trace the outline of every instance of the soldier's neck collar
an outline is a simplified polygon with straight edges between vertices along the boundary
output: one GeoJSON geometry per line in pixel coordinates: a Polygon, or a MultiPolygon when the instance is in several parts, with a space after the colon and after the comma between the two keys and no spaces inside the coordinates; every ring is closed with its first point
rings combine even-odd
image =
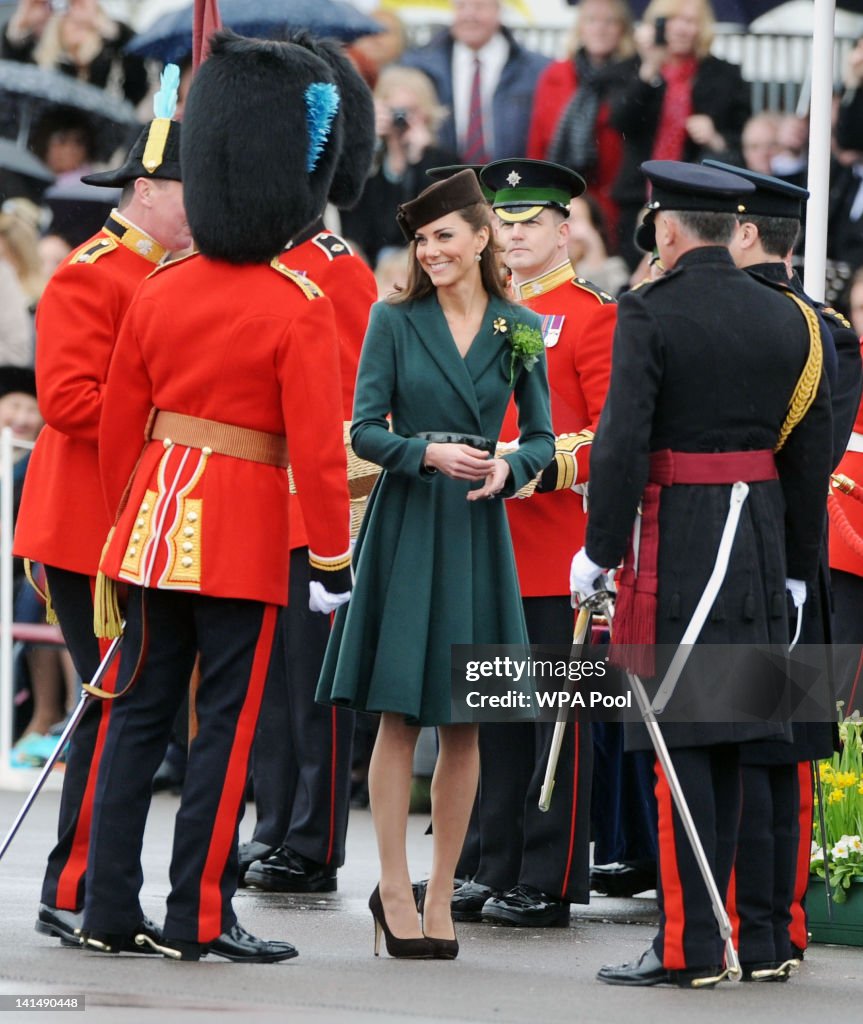
{"type": "Polygon", "coordinates": [[[320,233],[326,230],[323,217],[319,217],[309,225],[292,238],[285,247],[284,251],[288,251],[299,246],[320,233]]]}
{"type": "Polygon", "coordinates": [[[106,221],[103,230],[114,237],[121,244],[137,255],[154,264],[158,264],[166,257],[167,251],[162,245],[119,213],[117,210],[113,210],[106,221]]]}
{"type": "Polygon", "coordinates": [[[575,276],[574,270],[568,259],[556,267],[537,277],[518,283],[513,279],[512,283],[513,297],[518,300],[528,299],[541,295],[558,287],[572,280],[575,276]]]}

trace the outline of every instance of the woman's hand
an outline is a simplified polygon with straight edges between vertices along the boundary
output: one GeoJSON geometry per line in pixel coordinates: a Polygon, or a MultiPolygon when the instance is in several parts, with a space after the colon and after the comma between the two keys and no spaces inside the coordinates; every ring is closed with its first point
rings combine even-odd
{"type": "Polygon", "coordinates": [[[640,59],[639,78],[646,83],[652,83],[659,77],[661,70],[667,59],[668,51],[666,45],[657,45],[655,41],[655,27],[649,23],[643,22],[636,29],[633,36],[634,42],[640,59]]]}
{"type": "Polygon", "coordinates": [[[19,3],[8,24],[8,37],[13,41],[40,36],[52,14],[51,0],[19,0],[19,3]]]}
{"type": "Polygon", "coordinates": [[[505,486],[511,472],[511,468],[506,458],[494,458],[491,463],[492,472],[488,476],[480,489],[470,491],[467,495],[467,501],[473,501],[496,497],[505,486]]]}
{"type": "Polygon", "coordinates": [[[701,114],[692,114],[686,120],[685,125],[687,133],[695,144],[703,148],[708,148],[714,152],[723,152],[726,147],[725,140],[716,130],[714,122],[709,115],[701,114]]]}
{"type": "Polygon", "coordinates": [[[463,444],[439,443],[430,443],[427,447],[423,463],[425,467],[435,469],[454,479],[476,481],[485,479],[492,473],[494,460],[490,460],[488,452],[463,444]]]}

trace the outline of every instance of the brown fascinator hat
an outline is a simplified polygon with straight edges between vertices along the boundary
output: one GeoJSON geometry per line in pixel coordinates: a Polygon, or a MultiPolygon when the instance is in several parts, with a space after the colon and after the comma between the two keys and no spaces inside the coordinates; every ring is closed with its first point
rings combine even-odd
{"type": "Polygon", "coordinates": [[[474,170],[468,168],[429,186],[414,199],[399,206],[395,217],[406,239],[410,242],[419,228],[447,214],[475,204],[486,202],[474,170]]]}

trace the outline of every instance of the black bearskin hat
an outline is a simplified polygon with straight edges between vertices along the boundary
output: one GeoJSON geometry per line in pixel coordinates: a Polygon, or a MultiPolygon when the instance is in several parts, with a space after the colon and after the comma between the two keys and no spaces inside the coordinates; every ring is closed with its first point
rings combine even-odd
{"type": "Polygon", "coordinates": [[[318,217],[324,209],[341,147],[341,119],[337,116],[340,99],[335,77],[328,64],[304,47],[289,42],[252,40],[224,30],[213,36],[210,55],[197,71],[186,102],[181,147],[186,214],[197,246],[203,255],[237,264],[270,262],[300,230],[318,217]]]}
{"type": "Polygon", "coordinates": [[[370,171],[376,142],[374,101],[370,90],[338,42],[328,39],[316,40],[303,31],[291,36],[291,41],[303,46],[327,62],[335,76],[341,97],[339,116],[342,123],[342,149],[328,197],[330,202],[342,209],[352,209],[359,200],[370,171]]]}

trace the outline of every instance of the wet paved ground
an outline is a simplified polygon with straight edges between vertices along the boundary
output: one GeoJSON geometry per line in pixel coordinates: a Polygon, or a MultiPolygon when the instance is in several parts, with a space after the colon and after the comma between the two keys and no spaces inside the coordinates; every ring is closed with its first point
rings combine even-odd
{"type": "MultiPolygon", "coordinates": [[[[461,952],[457,961],[401,962],[372,956],[373,925],[365,902],[377,879],[374,840],[368,812],[353,812],[348,845],[348,866],[340,873],[338,893],[321,897],[297,897],[240,891],[235,902],[240,921],[252,932],[269,938],[289,938],[301,951],[299,959],[277,965],[238,965],[215,960],[188,965],[139,955],[114,958],[67,949],[33,931],[43,862],[54,830],[58,793],[44,793],[0,867],[0,1024],[10,1021],[71,1021],[161,1024],[235,1021],[253,1024],[343,1024],[485,1021],[506,1024],[587,1024],[624,1021],[628,1024],[679,1024],[748,1021],[782,1024],[858,1021],[863,1003],[863,948],[813,947],[798,975],[785,985],[726,985],[704,992],[610,988],[593,980],[599,964],[629,959],[646,947],[655,927],[655,904],[650,900],[595,900],[588,908],[576,908],[569,930],[518,930],[477,925],[460,925],[461,952]],[[85,1013],[2,1011],[5,995],[85,995],[85,1013]]],[[[155,799],[145,843],[143,909],[158,922],[163,918],[175,798],[161,795],[155,799]]],[[[423,835],[426,819],[416,815],[410,820],[409,840],[414,878],[424,877],[430,864],[431,840],[423,835]]],[[[21,794],[0,792],[0,834],[4,834],[22,800],[21,794]]],[[[244,838],[252,827],[249,814],[241,829],[244,838]]]]}

